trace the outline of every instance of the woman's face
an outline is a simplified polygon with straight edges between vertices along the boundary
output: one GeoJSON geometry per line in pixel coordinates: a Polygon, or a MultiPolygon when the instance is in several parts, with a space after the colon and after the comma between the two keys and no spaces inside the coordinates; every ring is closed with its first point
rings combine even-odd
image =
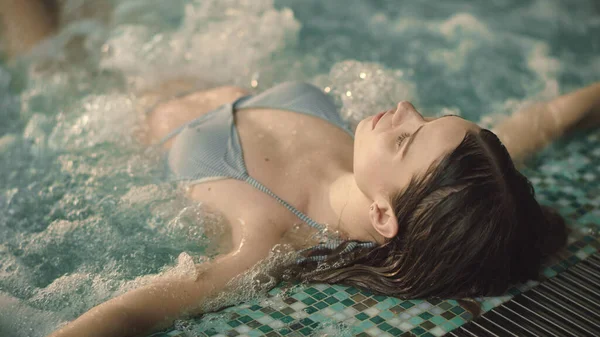
{"type": "Polygon", "coordinates": [[[456,116],[448,116],[427,120],[408,101],[401,101],[396,108],[367,118],[360,122],[355,133],[354,156],[354,174],[357,185],[366,196],[372,200],[381,197],[390,198],[407,186],[413,176],[424,174],[435,161],[454,150],[460,143],[468,130],[476,131],[480,128],[475,124],[456,116]]]}

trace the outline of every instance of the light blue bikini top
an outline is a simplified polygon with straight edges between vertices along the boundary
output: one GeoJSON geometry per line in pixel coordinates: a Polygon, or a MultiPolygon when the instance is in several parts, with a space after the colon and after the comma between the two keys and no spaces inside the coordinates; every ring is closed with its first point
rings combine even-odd
{"type": "Polygon", "coordinates": [[[274,198],[288,209],[300,219],[315,228],[322,229],[323,225],[316,222],[276,195],[265,186],[248,175],[238,134],[234,121],[233,114],[243,109],[252,108],[261,108],[287,110],[317,117],[325,120],[339,127],[353,137],[352,132],[340,117],[332,100],[319,89],[307,83],[288,82],[274,87],[260,94],[253,96],[245,96],[232,103],[224,105],[193,120],[173,131],[162,140],[161,144],[176,136],[173,145],[168,154],[168,166],[174,180],[185,180],[193,184],[222,179],[235,179],[247,182],[254,187],[274,198]]]}
{"type": "MultiPolygon", "coordinates": [[[[193,184],[222,179],[235,179],[243,181],[272,197],[307,224],[321,231],[325,226],[313,220],[281,198],[249,175],[246,168],[238,134],[234,121],[234,114],[243,109],[260,108],[286,110],[318,117],[339,127],[353,137],[353,132],[341,118],[332,100],[319,89],[307,83],[288,82],[274,87],[258,95],[242,97],[232,103],[224,105],[189,122],[170,133],[159,144],[160,146],[170,139],[177,136],[168,154],[167,163],[173,180],[188,181],[193,184]]],[[[356,247],[372,247],[376,244],[372,242],[352,242],[342,253],[350,251],[356,247]]],[[[322,243],[317,247],[333,249],[343,241],[336,239],[322,243]]],[[[299,258],[296,262],[309,261],[320,261],[325,259],[325,254],[306,258],[299,258]]]]}

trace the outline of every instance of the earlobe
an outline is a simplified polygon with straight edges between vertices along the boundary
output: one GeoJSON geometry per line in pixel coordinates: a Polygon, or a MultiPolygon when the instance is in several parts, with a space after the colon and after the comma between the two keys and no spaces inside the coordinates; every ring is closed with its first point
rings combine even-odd
{"type": "Polygon", "coordinates": [[[373,203],[370,208],[370,216],[371,222],[374,228],[378,233],[384,237],[389,239],[395,237],[398,232],[398,224],[397,219],[390,204],[386,202],[380,205],[373,203]]]}

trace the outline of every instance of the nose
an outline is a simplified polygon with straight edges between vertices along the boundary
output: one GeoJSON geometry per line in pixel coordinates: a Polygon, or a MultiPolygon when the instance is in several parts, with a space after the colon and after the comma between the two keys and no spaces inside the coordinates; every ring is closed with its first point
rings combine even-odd
{"type": "Polygon", "coordinates": [[[396,126],[402,124],[410,122],[417,124],[424,122],[424,120],[422,116],[409,101],[402,101],[397,104],[397,108],[392,118],[392,125],[396,126]]]}

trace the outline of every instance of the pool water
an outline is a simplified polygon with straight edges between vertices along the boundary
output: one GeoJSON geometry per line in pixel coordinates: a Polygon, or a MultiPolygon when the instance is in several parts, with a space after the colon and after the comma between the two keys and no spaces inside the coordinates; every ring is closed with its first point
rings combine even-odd
{"type": "MultiPolygon", "coordinates": [[[[595,0],[572,2],[553,0],[523,1],[496,0],[477,5],[469,1],[420,1],[220,0],[203,1],[111,0],[93,15],[77,16],[81,8],[96,6],[91,0],[64,0],[65,23],[59,34],[18,60],[0,63],[0,316],[0,336],[43,336],[97,304],[151,280],[155,274],[201,261],[216,254],[215,241],[222,234],[217,218],[184,198],[181,188],[164,182],[159,156],[148,152],[134,139],[142,118],[140,93],[172,78],[197,77],[199,89],[232,83],[256,92],[287,80],[311,81],[334,97],[344,118],[352,124],[403,99],[411,100],[424,115],[457,114],[486,126],[523,105],[548,98],[600,80],[600,8],[595,0]]],[[[456,302],[403,301],[361,293],[351,288],[319,285],[291,290],[289,296],[278,292],[201,319],[179,321],[169,335],[261,334],[298,335],[385,335],[408,330],[417,335],[440,335],[470,318],[456,302]],[[459,318],[446,318],[449,311],[459,318]]],[[[558,208],[581,234],[600,225],[600,131],[593,131],[553,145],[529,163],[524,172],[532,179],[541,203],[558,208]]],[[[593,235],[581,239],[572,254],[586,255],[599,247],[593,235]]],[[[484,299],[488,309],[506,298],[484,299]]]]}

